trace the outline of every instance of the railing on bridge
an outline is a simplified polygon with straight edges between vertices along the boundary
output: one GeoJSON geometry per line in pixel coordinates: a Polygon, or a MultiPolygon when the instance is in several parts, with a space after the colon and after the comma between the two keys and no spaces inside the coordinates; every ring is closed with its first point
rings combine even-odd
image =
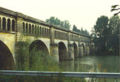
{"type": "Polygon", "coordinates": [[[5,70],[1,70],[0,73],[0,82],[3,81],[7,82],[9,79],[9,82],[17,81],[17,82],[21,81],[20,82],[22,81],[29,82],[27,81],[32,82],[44,82],[42,81],[47,82],[120,82],[120,73],[109,73],[93,72],[53,72],[37,71],[17,71],[5,70]]]}

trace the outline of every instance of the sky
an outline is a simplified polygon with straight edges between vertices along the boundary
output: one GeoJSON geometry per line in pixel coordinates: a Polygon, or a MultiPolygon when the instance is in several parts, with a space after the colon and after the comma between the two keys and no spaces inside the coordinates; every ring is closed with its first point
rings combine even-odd
{"type": "Polygon", "coordinates": [[[90,33],[92,29],[96,22],[97,18],[103,15],[110,17],[114,14],[111,11],[110,13],[111,7],[112,5],[116,4],[120,4],[120,0],[0,0],[0,6],[14,11],[20,12],[26,15],[31,16],[33,17],[44,21],[52,16],[54,16],[60,19],[61,20],[69,20],[71,26],[75,24],[79,29],[84,28],[82,29],[87,29],[90,33]]]}

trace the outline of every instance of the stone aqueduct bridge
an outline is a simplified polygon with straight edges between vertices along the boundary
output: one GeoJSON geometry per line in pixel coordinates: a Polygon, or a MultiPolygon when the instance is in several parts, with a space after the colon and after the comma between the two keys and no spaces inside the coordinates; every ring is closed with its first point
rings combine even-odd
{"type": "Polygon", "coordinates": [[[11,65],[16,64],[16,54],[17,56],[16,50],[20,47],[15,45],[21,42],[26,42],[26,40],[29,44],[29,47],[27,48],[33,48],[31,47],[35,46],[39,47],[39,50],[44,51],[44,50],[49,53],[49,55],[53,56],[57,61],[72,59],[86,55],[89,55],[90,48],[89,50],[90,42],[90,37],[81,34],[81,35],[69,30],[62,29],[52,25],[46,24],[46,23],[42,21],[25,15],[21,13],[16,12],[6,9],[0,7],[0,67],[10,66],[11,65]]]}

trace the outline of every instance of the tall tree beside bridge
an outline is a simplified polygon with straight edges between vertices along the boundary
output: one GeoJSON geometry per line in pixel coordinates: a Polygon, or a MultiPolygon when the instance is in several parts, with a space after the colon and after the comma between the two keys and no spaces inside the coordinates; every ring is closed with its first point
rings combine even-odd
{"type": "Polygon", "coordinates": [[[118,40],[119,42],[118,37],[120,24],[120,20],[118,16],[114,16],[109,19],[107,18],[109,17],[103,16],[102,16],[98,18],[95,26],[94,27],[94,33],[93,31],[92,35],[94,39],[93,40],[95,43],[97,53],[100,53],[102,50],[102,53],[109,54],[118,55],[118,43],[119,45],[118,40]]]}
{"type": "Polygon", "coordinates": [[[108,26],[108,22],[109,20],[107,16],[102,16],[98,18],[94,27],[96,37],[94,37],[94,41],[96,46],[97,52],[102,52],[100,51],[104,52],[103,51],[105,52],[106,51],[107,41],[106,36],[107,38],[108,32],[108,28],[109,30],[108,26]]]}
{"type": "Polygon", "coordinates": [[[108,39],[109,37],[108,41],[109,40],[108,45],[109,51],[110,49],[113,53],[114,54],[118,54],[118,47],[119,49],[118,44],[119,44],[118,41],[119,41],[118,37],[120,24],[120,20],[118,16],[114,16],[110,18],[109,23],[109,33],[110,31],[109,35],[108,39]]]}

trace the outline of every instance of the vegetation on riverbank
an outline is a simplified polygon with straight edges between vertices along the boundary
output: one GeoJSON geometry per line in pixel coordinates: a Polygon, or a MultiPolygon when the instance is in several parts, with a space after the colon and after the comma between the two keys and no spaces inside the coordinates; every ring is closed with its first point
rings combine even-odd
{"type": "Polygon", "coordinates": [[[118,16],[114,16],[109,19],[107,16],[100,16],[97,20],[95,25],[94,26],[91,36],[92,36],[92,39],[95,44],[96,50],[95,49],[96,53],[96,54],[101,55],[102,53],[102,55],[106,54],[111,55],[115,54],[113,55],[118,55],[118,51],[119,47],[118,48],[119,42],[118,44],[119,40],[119,33],[120,19],[118,16]]]}

